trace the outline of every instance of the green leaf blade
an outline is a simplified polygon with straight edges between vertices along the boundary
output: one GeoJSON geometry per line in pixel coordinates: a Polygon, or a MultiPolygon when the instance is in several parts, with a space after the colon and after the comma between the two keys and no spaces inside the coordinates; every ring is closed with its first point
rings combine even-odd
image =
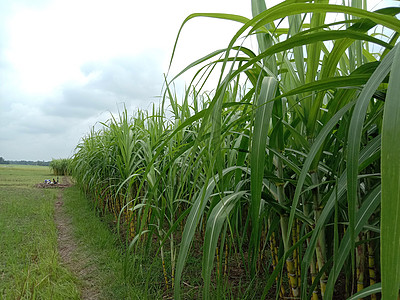
{"type": "Polygon", "coordinates": [[[396,299],[399,293],[400,277],[400,257],[399,253],[400,245],[400,149],[400,67],[400,47],[397,45],[392,65],[383,118],[382,139],[382,154],[381,158],[382,168],[382,192],[381,215],[381,263],[382,293],[383,299],[396,299]]]}

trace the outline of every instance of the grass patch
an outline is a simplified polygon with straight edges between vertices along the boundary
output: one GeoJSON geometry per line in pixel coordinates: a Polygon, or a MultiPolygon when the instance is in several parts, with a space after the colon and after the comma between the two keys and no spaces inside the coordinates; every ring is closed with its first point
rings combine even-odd
{"type": "Polygon", "coordinates": [[[0,246],[0,299],[80,299],[88,282],[95,287],[97,299],[161,299],[163,279],[161,266],[158,260],[154,261],[147,256],[132,253],[127,256],[125,244],[120,241],[107,220],[99,217],[86,198],[76,186],[65,189],[53,189],[35,188],[36,184],[52,177],[48,167],[7,165],[0,167],[0,235],[2,239],[0,246]],[[61,260],[57,243],[58,231],[54,219],[56,201],[63,201],[63,211],[69,220],[76,247],[71,248],[71,260],[67,268],[61,260]],[[86,275],[77,277],[71,264],[79,266],[79,272],[85,270],[86,275]]]}
{"type": "Polygon", "coordinates": [[[161,266],[158,272],[150,272],[148,267],[151,263],[150,261],[137,263],[135,254],[126,257],[123,245],[118,239],[117,235],[111,231],[108,223],[97,216],[90,203],[77,187],[72,187],[64,190],[63,198],[65,211],[71,218],[75,237],[81,246],[76,250],[82,253],[77,256],[87,256],[91,263],[95,264],[96,268],[95,274],[92,274],[97,286],[101,287],[104,299],[156,299],[161,298],[157,288],[145,288],[147,275],[150,277],[151,286],[156,286],[155,282],[163,278],[156,279],[154,278],[162,275],[161,266]],[[127,269],[125,278],[125,265],[127,269]]]}
{"type": "Polygon", "coordinates": [[[34,188],[34,184],[42,181],[50,176],[48,167],[7,165],[0,168],[0,234],[2,241],[0,245],[0,299],[79,299],[79,292],[76,279],[67,269],[60,265],[57,247],[57,232],[53,217],[57,191],[53,190],[34,188]]]}

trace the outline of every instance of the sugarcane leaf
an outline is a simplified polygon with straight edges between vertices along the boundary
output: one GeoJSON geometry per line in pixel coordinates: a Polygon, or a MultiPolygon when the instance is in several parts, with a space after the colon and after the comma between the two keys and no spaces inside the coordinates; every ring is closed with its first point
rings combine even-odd
{"type": "Polygon", "coordinates": [[[211,275],[215,253],[220,233],[223,225],[238,200],[247,192],[243,191],[239,192],[233,193],[221,199],[218,203],[212,210],[208,218],[205,235],[204,241],[202,271],[204,281],[203,294],[204,299],[209,299],[210,297],[209,290],[210,292],[210,285],[211,275]]]}
{"type": "MultiPolygon", "coordinates": [[[[391,51],[396,51],[393,59],[384,110],[382,132],[382,152],[381,156],[382,170],[382,193],[381,216],[381,271],[382,293],[383,299],[395,299],[399,296],[400,276],[400,258],[399,254],[400,244],[400,148],[400,100],[400,48],[399,44],[391,51]]],[[[390,52],[385,58],[391,54],[390,52]]]]}
{"type": "MultiPolygon", "coordinates": [[[[357,100],[351,119],[349,127],[347,163],[347,195],[348,205],[349,229],[352,243],[351,248],[354,248],[355,235],[354,232],[357,198],[358,178],[357,180],[359,165],[358,166],[359,158],[359,153],[362,131],[366,113],[372,96],[380,84],[389,72],[393,61],[394,53],[394,48],[382,61],[371,76],[366,84],[357,100]]],[[[354,269],[354,255],[352,255],[352,266],[354,269]]]]}
{"type": "Polygon", "coordinates": [[[304,182],[308,173],[310,167],[315,157],[318,153],[323,143],[328,135],[336,124],[343,116],[354,104],[354,101],[346,105],[337,112],[324,126],[316,138],[309,152],[305,161],[297,183],[295,193],[293,198],[291,210],[288,223],[288,231],[287,240],[289,240],[290,236],[291,229],[293,224],[295,213],[304,182]]]}
{"type": "MultiPolygon", "coordinates": [[[[261,53],[255,57],[249,59],[247,63],[245,63],[231,74],[231,78],[234,78],[240,73],[247,70],[248,68],[258,62],[264,58],[279,52],[285,51],[293,48],[318,42],[338,39],[346,37],[351,38],[349,39],[365,40],[382,45],[384,47],[392,48],[392,46],[378,39],[372,38],[365,34],[352,31],[328,31],[326,32],[321,32],[311,33],[306,37],[299,34],[281,42],[277,43],[270,47],[265,51],[261,53]]],[[[229,58],[228,55],[229,49],[233,49],[228,47],[227,49],[227,53],[224,60],[224,65],[228,62],[229,58]]],[[[364,79],[355,77],[354,79],[362,82],[365,78],[364,79]]],[[[353,86],[352,82],[348,80],[347,85],[353,86]]],[[[333,82],[339,81],[344,78],[338,79],[333,79],[332,78],[333,82]]],[[[312,85],[313,81],[308,82],[308,84],[312,85]]],[[[363,77],[364,74],[358,76],[363,77]]],[[[320,80],[326,80],[326,78],[324,78],[320,80]]],[[[310,86],[307,87],[311,90],[310,86]]],[[[343,82],[338,84],[344,84],[343,82]]],[[[325,81],[321,82],[326,83],[325,81]]]]}
{"type": "MultiPolygon", "coordinates": [[[[242,135],[240,137],[239,153],[238,151],[236,166],[243,166],[245,161],[246,155],[247,157],[247,152],[249,148],[249,140],[248,136],[242,135]]],[[[235,185],[236,187],[241,178],[242,172],[239,168],[235,173],[235,185]]]]}
{"type": "Polygon", "coordinates": [[[310,83],[305,84],[302,86],[289,91],[279,96],[280,97],[285,97],[290,96],[301,93],[312,92],[316,92],[329,89],[329,90],[337,88],[345,88],[358,87],[366,83],[369,79],[369,75],[360,75],[339,76],[321,79],[310,83]]]}
{"type": "Polygon", "coordinates": [[[309,3],[293,3],[285,6],[276,6],[268,10],[257,16],[258,21],[253,19],[253,21],[257,21],[252,30],[255,30],[274,20],[282,18],[291,15],[314,12],[315,13],[326,13],[330,12],[337,13],[343,13],[362,18],[366,18],[376,23],[392,29],[395,31],[399,31],[400,27],[400,21],[395,18],[395,17],[368,11],[353,7],[329,4],[309,3]]]}
{"type": "MultiPolygon", "coordinates": [[[[342,56],[344,52],[354,41],[354,39],[344,38],[346,39],[341,39],[336,42],[332,50],[323,65],[322,72],[322,77],[328,77],[333,75],[336,69],[337,64],[339,60],[342,56]]],[[[358,20],[351,26],[346,30],[350,30],[362,32],[366,32],[373,27],[377,25],[377,24],[369,19],[362,18],[358,20]]],[[[395,9],[382,9],[375,12],[378,13],[394,16],[399,12],[399,8],[395,9]]],[[[365,52],[366,54],[370,54],[366,51],[365,52]]]]}
{"type": "Polygon", "coordinates": [[[176,299],[180,299],[180,281],[183,269],[185,264],[188,251],[193,239],[194,234],[208,200],[215,186],[215,180],[210,180],[207,185],[203,187],[194,203],[193,204],[186,222],[182,236],[182,239],[176,266],[175,279],[174,296],[176,299]]]}
{"type": "MultiPolygon", "coordinates": [[[[199,193],[192,206],[185,225],[182,235],[181,245],[179,251],[176,267],[175,277],[174,296],[175,299],[180,299],[180,284],[182,273],[186,260],[190,246],[193,240],[194,235],[197,227],[202,217],[205,208],[207,204],[216,185],[220,179],[218,175],[215,175],[212,179],[208,180],[199,193]]],[[[222,172],[222,176],[234,171],[238,168],[243,168],[241,167],[234,166],[224,169],[222,172]]]]}
{"type": "Polygon", "coordinates": [[[174,45],[169,65],[169,70],[171,66],[174,56],[178,42],[180,34],[185,24],[190,20],[199,17],[206,17],[220,19],[228,20],[237,22],[245,24],[249,21],[249,19],[245,17],[238,15],[231,14],[217,13],[195,13],[190,15],[183,21],[183,22],[178,32],[174,45]]]}
{"type": "Polygon", "coordinates": [[[256,108],[254,120],[254,125],[251,148],[251,182],[250,186],[251,192],[251,197],[250,212],[252,224],[250,243],[254,252],[252,255],[252,271],[254,273],[257,254],[256,253],[259,243],[259,225],[260,221],[259,217],[261,209],[261,202],[262,182],[264,174],[264,166],[267,136],[274,102],[268,101],[275,96],[277,83],[275,79],[271,77],[265,77],[262,82],[260,94],[257,98],[256,108]]]}
{"type": "Polygon", "coordinates": [[[372,285],[367,287],[351,296],[352,297],[347,298],[347,300],[352,300],[361,299],[367,296],[374,294],[379,293],[382,291],[382,287],[381,283],[376,283],[372,285]]]}

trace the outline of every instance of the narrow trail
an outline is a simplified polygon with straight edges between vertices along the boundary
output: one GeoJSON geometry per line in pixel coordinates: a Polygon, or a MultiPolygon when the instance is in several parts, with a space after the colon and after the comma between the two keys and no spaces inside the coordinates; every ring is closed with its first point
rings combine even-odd
{"type": "MultiPolygon", "coordinates": [[[[85,253],[83,245],[80,245],[73,235],[73,231],[71,219],[66,213],[63,200],[63,189],[59,189],[57,199],[55,206],[54,220],[58,231],[58,248],[62,264],[64,265],[79,279],[81,291],[81,299],[88,300],[97,299],[101,299],[101,288],[96,283],[95,275],[97,272],[96,266],[89,256],[85,253]]],[[[63,180],[68,180],[67,178],[63,180]]]]}

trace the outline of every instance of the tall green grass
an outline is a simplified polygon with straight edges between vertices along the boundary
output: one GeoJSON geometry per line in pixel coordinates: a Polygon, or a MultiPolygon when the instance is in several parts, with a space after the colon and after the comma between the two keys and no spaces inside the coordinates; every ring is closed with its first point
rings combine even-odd
{"type": "Polygon", "coordinates": [[[398,296],[399,279],[398,236],[399,231],[398,180],[400,176],[396,143],[398,104],[398,49],[397,43],[400,21],[395,17],[400,8],[387,8],[374,12],[368,11],[360,4],[334,6],[326,1],[285,1],[267,10],[264,1],[253,0],[252,5],[253,19],[229,14],[195,14],[188,16],[181,26],[199,17],[224,19],[244,24],[227,46],[193,62],[177,76],[195,67],[197,71],[193,82],[200,81],[199,88],[209,79],[212,72],[221,72],[213,93],[201,93],[192,86],[187,89],[183,99],[179,101],[170,87],[176,76],[167,80],[163,103],[149,111],[138,111],[130,117],[126,110],[104,124],[103,128],[83,138],[74,157],[73,175],[102,212],[112,212],[121,232],[126,232],[129,250],[157,245],[157,254],[162,262],[166,289],[173,292],[176,299],[184,298],[188,261],[202,251],[202,291],[198,295],[205,298],[221,297],[227,292],[242,296],[259,298],[274,294],[278,297],[291,296],[303,299],[331,299],[334,293],[347,297],[364,297],[381,292],[385,300],[398,296]],[[238,269],[250,288],[246,291],[234,289],[230,273],[238,269]],[[242,46],[242,39],[257,38],[258,47],[253,50],[242,46]],[[379,53],[370,53],[371,45],[378,45],[379,53]],[[385,34],[375,34],[379,29],[385,34]]]}

